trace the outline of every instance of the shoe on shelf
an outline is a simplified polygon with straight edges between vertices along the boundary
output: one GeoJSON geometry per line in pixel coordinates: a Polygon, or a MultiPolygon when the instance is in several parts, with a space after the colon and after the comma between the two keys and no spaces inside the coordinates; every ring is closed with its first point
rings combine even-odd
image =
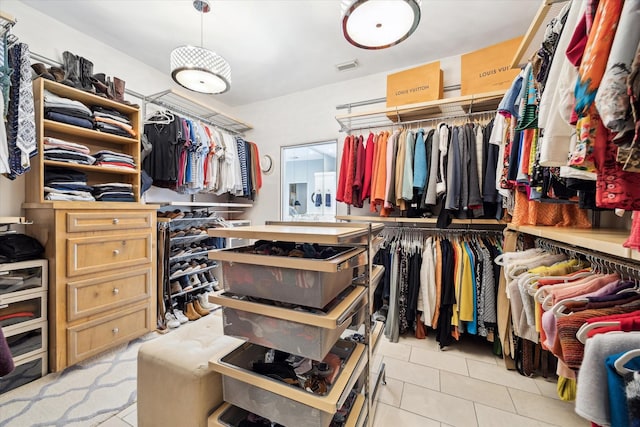
{"type": "Polygon", "coordinates": [[[192,289],[193,287],[190,283],[189,277],[187,276],[180,276],[178,280],[184,292],[192,289]]]}
{"type": "Polygon", "coordinates": [[[216,305],[209,302],[208,298],[209,294],[205,292],[205,293],[198,294],[197,297],[201,307],[209,311],[217,307],[216,306],[216,305]]]}
{"type": "Polygon", "coordinates": [[[204,273],[198,273],[197,275],[202,285],[205,285],[209,284],[209,280],[206,277],[204,273]]]}
{"type": "Polygon", "coordinates": [[[172,294],[176,294],[182,292],[183,290],[178,281],[175,281],[171,282],[171,292],[172,294]]]}
{"type": "Polygon", "coordinates": [[[198,287],[202,285],[204,285],[203,284],[198,277],[198,275],[197,274],[193,274],[189,276],[190,283],[192,287],[198,287]]]}
{"type": "Polygon", "coordinates": [[[194,305],[192,302],[190,302],[186,304],[185,309],[185,314],[189,320],[193,321],[203,317],[195,310],[194,305]]]}
{"type": "Polygon", "coordinates": [[[180,326],[181,322],[177,320],[176,316],[168,310],[165,314],[166,325],[171,329],[174,329],[180,326]]]}
{"type": "Polygon", "coordinates": [[[174,309],[173,312],[176,318],[179,322],[181,324],[187,323],[189,321],[188,317],[184,314],[182,310],[176,309],[174,309]]]}
{"type": "Polygon", "coordinates": [[[210,311],[206,309],[203,308],[200,304],[198,299],[195,299],[193,302],[193,306],[195,310],[199,315],[204,316],[210,314],[210,311]]]}

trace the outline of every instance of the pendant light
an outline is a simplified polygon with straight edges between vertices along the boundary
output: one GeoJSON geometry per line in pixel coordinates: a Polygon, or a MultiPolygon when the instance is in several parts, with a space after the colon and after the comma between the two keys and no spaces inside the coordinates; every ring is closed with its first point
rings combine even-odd
{"type": "Polygon", "coordinates": [[[365,49],[384,49],[398,44],[406,39],[416,30],[421,18],[421,0],[342,0],[342,28],[344,37],[354,46],[365,49]]]}
{"type": "Polygon", "coordinates": [[[211,10],[208,0],[193,0],[193,6],[201,15],[201,40],[200,47],[187,45],[177,47],[171,53],[171,75],[174,81],[187,89],[197,92],[209,94],[220,94],[229,90],[231,82],[231,67],[225,59],[214,52],[203,47],[203,16],[211,10]]]}

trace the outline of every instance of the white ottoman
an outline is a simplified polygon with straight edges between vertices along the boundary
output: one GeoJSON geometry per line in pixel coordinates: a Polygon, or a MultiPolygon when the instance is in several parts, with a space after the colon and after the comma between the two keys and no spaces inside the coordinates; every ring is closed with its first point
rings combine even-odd
{"type": "Polygon", "coordinates": [[[209,368],[208,361],[218,350],[215,341],[223,335],[221,314],[219,310],[196,321],[185,325],[141,346],[138,353],[137,376],[137,414],[139,427],[175,427],[179,426],[206,427],[208,415],[223,402],[221,376],[209,368]]]}

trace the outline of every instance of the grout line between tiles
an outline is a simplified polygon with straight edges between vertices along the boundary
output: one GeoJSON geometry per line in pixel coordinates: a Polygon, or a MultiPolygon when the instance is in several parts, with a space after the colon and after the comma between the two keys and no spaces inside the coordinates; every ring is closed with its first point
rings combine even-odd
{"type": "MultiPolygon", "coordinates": [[[[433,418],[427,417],[423,415],[401,407],[396,408],[405,412],[410,413],[419,417],[438,423],[443,424],[443,422],[433,418]]],[[[383,402],[378,403],[393,407],[393,405],[390,405],[383,402]]],[[[375,416],[374,418],[374,423],[375,421],[375,416]]]]}

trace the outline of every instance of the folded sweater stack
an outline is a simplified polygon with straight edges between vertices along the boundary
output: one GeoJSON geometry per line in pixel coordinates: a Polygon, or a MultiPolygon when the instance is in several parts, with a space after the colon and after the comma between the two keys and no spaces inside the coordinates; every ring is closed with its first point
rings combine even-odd
{"type": "Polygon", "coordinates": [[[91,193],[93,188],[87,185],[87,177],[84,173],[71,169],[47,166],[45,169],[44,176],[44,183],[45,199],[50,200],[81,201],[96,201],[91,193]]]}
{"type": "Polygon", "coordinates": [[[99,106],[95,106],[93,109],[93,114],[96,129],[102,132],[108,133],[125,137],[135,138],[137,134],[133,127],[131,122],[127,116],[113,109],[99,106]]]}
{"type": "Polygon", "coordinates": [[[45,118],[59,122],[72,125],[90,129],[94,127],[92,111],[86,106],[80,102],[56,95],[45,89],[44,100],[44,108],[45,118]]]}
{"type": "Polygon", "coordinates": [[[96,160],[95,164],[102,167],[115,168],[120,169],[131,170],[135,170],[135,164],[132,156],[122,153],[112,151],[108,150],[101,150],[94,154],[96,160]]]}
{"type": "Polygon", "coordinates": [[[135,201],[134,194],[132,190],[133,188],[132,184],[120,183],[106,183],[104,184],[98,184],[93,187],[93,195],[97,201],[106,201],[129,202],[135,201]]]}
{"type": "Polygon", "coordinates": [[[95,163],[96,159],[89,154],[89,148],[83,145],[54,138],[48,137],[44,137],[44,147],[43,156],[44,160],[50,160],[62,162],[90,165],[95,163]]]}

